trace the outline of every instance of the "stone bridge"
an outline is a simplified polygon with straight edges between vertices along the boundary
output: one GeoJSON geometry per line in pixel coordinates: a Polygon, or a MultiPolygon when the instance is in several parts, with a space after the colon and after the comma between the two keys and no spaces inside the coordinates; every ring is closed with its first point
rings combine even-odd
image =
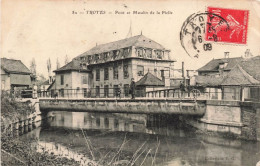
{"type": "Polygon", "coordinates": [[[182,99],[139,99],[135,100],[127,99],[104,99],[100,98],[96,99],[87,98],[89,99],[40,99],[39,101],[40,109],[43,113],[45,111],[62,110],[84,112],[94,112],[117,113],[123,113],[146,114],[158,114],[156,113],[165,114],[171,114],[190,115],[194,115],[203,116],[206,111],[206,105],[205,107],[206,100],[202,100],[182,99]]]}

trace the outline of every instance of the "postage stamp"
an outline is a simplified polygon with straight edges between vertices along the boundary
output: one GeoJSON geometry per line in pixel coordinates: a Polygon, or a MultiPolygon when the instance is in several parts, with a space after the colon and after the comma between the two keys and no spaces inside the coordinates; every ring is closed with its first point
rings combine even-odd
{"type": "Polygon", "coordinates": [[[222,42],[240,44],[246,44],[247,40],[248,22],[249,18],[248,20],[249,11],[247,10],[242,10],[228,9],[212,7],[208,7],[207,23],[206,27],[207,29],[205,37],[205,40],[208,41],[222,42]],[[225,24],[220,18],[221,16],[229,24],[225,24]],[[216,17],[216,15],[220,16],[220,17],[216,17]],[[230,27],[226,28],[227,25],[230,27]]]}

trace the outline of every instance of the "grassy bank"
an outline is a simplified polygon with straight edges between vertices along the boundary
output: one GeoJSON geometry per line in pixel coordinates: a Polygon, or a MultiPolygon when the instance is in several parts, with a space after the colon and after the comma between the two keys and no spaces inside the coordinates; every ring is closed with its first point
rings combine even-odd
{"type": "Polygon", "coordinates": [[[19,120],[25,119],[31,114],[35,112],[35,109],[31,106],[29,102],[22,103],[17,101],[11,96],[8,93],[2,92],[1,97],[1,165],[5,166],[30,165],[70,165],[80,165],[76,161],[65,158],[63,158],[49,154],[47,151],[42,153],[37,152],[36,149],[32,149],[31,146],[32,141],[38,141],[36,140],[29,140],[25,142],[20,140],[14,136],[10,128],[10,124],[14,122],[21,121],[19,120]]]}

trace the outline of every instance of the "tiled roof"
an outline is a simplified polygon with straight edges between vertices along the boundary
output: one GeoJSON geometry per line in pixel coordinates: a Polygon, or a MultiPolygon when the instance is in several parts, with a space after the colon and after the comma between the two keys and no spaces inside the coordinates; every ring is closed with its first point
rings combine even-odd
{"type": "Polygon", "coordinates": [[[241,57],[238,57],[234,58],[230,58],[214,59],[212,60],[202,67],[197,70],[200,71],[218,71],[219,69],[219,64],[222,63],[226,62],[228,63],[226,67],[225,66],[224,70],[230,70],[243,60],[243,58],[241,57]]]}
{"type": "Polygon", "coordinates": [[[84,72],[82,71],[86,72],[91,71],[87,69],[82,66],[83,64],[78,60],[72,60],[72,61],[60,68],[56,70],[54,70],[54,72],[67,71],[80,71],[84,72]]]}
{"type": "Polygon", "coordinates": [[[165,85],[164,82],[157,77],[152,74],[149,72],[146,74],[138,81],[136,83],[137,86],[163,86],[165,85]]]}
{"type": "Polygon", "coordinates": [[[3,69],[4,70],[8,73],[16,73],[31,74],[30,70],[20,61],[22,60],[18,60],[3,58],[1,58],[1,66],[3,69]]]}
{"type": "Polygon", "coordinates": [[[249,59],[244,59],[246,60],[242,61],[237,65],[230,71],[225,79],[222,84],[223,85],[260,85],[260,56],[256,56],[249,59]]]}
{"type": "Polygon", "coordinates": [[[260,81],[260,56],[256,56],[254,57],[253,57],[247,60],[242,61],[240,64],[240,65],[249,75],[254,76],[252,77],[260,81]]]}
{"type": "Polygon", "coordinates": [[[139,36],[135,36],[128,38],[127,38],[113,42],[108,43],[99,45],[80,55],[78,57],[89,55],[99,54],[101,53],[108,52],[113,50],[117,50],[122,48],[126,48],[131,46],[135,46],[139,47],[156,49],[165,50],[165,49],[163,46],[156,42],[142,35],[137,35],[139,36]]]}
{"type": "Polygon", "coordinates": [[[221,85],[222,81],[223,83],[224,77],[225,76],[217,76],[219,77],[213,76],[195,76],[196,84],[200,86],[217,86],[221,85]]]}

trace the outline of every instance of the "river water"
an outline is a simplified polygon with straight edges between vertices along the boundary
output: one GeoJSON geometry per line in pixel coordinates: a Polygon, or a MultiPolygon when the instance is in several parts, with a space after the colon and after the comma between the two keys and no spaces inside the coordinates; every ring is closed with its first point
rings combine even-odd
{"type": "Polygon", "coordinates": [[[56,111],[50,113],[53,117],[46,120],[42,121],[41,126],[22,136],[19,138],[24,140],[37,139],[30,145],[39,152],[47,152],[55,155],[74,159],[83,165],[91,164],[106,165],[142,165],[149,166],[153,165],[172,166],[255,166],[260,159],[260,143],[256,142],[227,139],[199,134],[192,128],[183,124],[179,121],[177,116],[121,114],[116,114],[56,111]]]}

